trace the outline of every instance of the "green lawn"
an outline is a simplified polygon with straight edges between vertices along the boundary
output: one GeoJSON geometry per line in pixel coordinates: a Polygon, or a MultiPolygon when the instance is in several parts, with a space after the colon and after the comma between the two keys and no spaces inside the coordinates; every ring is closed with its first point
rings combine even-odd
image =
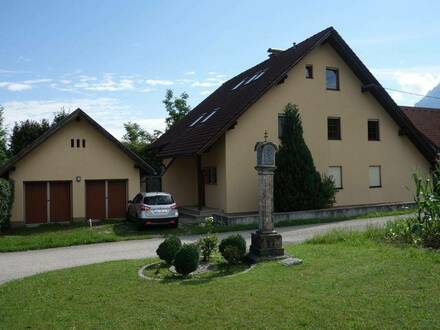
{"type": "Polygon", "coordinates": [[[192,329],[227,328],[366,328],[385,329],[418,328],[431,329],[440,328],[440,256],[438,252],[402,246],[395,246],[378,241],[380,230],[371,230],[366,234],[360,233],[344,234],[337,232],[315,239],[311,242],[288,248],[288,251],[305,260],[303,265],[288,268],[273,262],[259,264],[249,272],[235,277],[195,281],[166,283],[141,279],[137,275],[138,268],[150,261],[144,260],[110,262],[42,274],[0,286],[0,328],[25,329],[134,329],[161,328],[167,329],[184,328],[192,329]]]}
{"type": "MultiPolygon", "coordinates": [[[[90,229],[88,225],[84,223],[68,224],[58,224],[44,225],[32,228],[18,228],[4,235],[0,235],[0,252],[5,252],[30,250],[104,242],[109,242],[136,239],[145,239],[172,234],[180,235],[187,234],[202,234],[207,232],[206,228],[194,225],[192,226],[181,226],[177,229],[165,228],[155,228],[139,231],[133,223],[122,221],[117,221],[113,222],[105,222],[90,229]]],[[[359,218],[364,218],[404,214],[413,212],[413,210],[400,210],[402,211],[378,212],[373,212],[365,215],[354,217],[343,217],[324,219],[315,219],[288,221],[278,224],[278,226],[287,226],[322,223],[349,220],[359,218]]],[[[255,229],[257,225],[238,225],[236,226],[215,226],[215,232],[237,231],[251,229],[255,229]]]]}

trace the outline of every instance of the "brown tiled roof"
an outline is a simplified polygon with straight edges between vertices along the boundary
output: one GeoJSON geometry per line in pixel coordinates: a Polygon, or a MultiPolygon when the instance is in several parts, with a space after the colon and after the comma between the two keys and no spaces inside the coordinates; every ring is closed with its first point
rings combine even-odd
{"type": "Polygon", "coordinates": [[[160,157],[173,157],[183,155],[201,154],[221,137],[227,129],[233,126],[238,118],[268,90],[285,79],[287,74],[304,56],[323,43],[328,42],[335,49],[364,85],[362,91],[371,93],[401,128],[405,129],[409,137],[427,159],[433,162],[435,157],[425,138],[421,137],[408,119],[397,105],[333,27],[324,30],[284,51],[279,52],[253,67],[241,73],[223,84],[190,112],[186,117],[164,134],[153,144],[153,148],[158,148],[160,157]],[[257,80],[233,90],[234,87],[244,79],[251,77],[264,69],[264,74],[257,80]],[[208,116],[213,110],[218,110],[205,122],[200,121],[191,128],[191,124],[203,115],[208,116]]]}
{"type": "Polygon", "coordinates": [[[415,107],[401,106],[401,108],[405,114],[420,133],[428,139],[434,146],[438,150],[440,150],[440,109],[429,108],[415,107]]]}

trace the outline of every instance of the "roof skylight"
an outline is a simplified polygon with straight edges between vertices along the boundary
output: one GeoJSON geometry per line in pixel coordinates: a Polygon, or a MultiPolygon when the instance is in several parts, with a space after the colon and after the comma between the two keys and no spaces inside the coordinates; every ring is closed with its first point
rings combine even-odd
{"type": "Polygon", "coordinates": [[[207,116],[200,122],[203,123],[204,123],[216,113],[220,108],[218,108],[220,107],[216,108],[207,116]]]}
{"type": "Polygon", "coordinates": [[[189,127],[193,127],[195,125],[204,117],[205,113],[204,113],[196,119],[193,123],[189,125],[189,127]]]}
{"type": "Polygon", "coordinates": [[[232,90],[236,90],[237,89],[244,84],[244,83],[247,79],[247,77],[246,77],[233,87],[232,90]]]}
{"type": "Polygon", "coordinates": [[[262,70],[253,75],[253,76],[246,81],[245,85],[246,85],[262,77],[267,70],[268,69],[263,69],[265,70],[262,70]]]}

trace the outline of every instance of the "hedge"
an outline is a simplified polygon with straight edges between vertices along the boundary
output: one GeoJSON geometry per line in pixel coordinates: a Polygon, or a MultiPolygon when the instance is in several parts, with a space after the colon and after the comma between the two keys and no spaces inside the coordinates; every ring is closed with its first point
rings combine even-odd
{"type": "Polygon", "coordinates": [[[4,230],[10,227],[10,223],[11,211],[13,203],[14,197],[14,185],[12,181],[0,178],[0,230],[4,230]]]}

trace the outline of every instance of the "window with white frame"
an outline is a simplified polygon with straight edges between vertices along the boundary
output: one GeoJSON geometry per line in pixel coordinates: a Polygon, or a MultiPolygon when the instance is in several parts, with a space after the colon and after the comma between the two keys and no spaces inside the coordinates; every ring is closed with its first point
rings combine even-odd
{"type": "Polygon", "coordinates": [[[372,188],[378,188],[382,186],[381,181],[381,167],[376,165],[374,166],[369,166],[369,187],[372,188]]]}
{"type": "Polygon", "coordinates": [[[342,167],[340,166],[330,166],[328,170],[328,175],[332,180],[334,182],[335,188],[340,189],[342,189],[342,167]]]}

